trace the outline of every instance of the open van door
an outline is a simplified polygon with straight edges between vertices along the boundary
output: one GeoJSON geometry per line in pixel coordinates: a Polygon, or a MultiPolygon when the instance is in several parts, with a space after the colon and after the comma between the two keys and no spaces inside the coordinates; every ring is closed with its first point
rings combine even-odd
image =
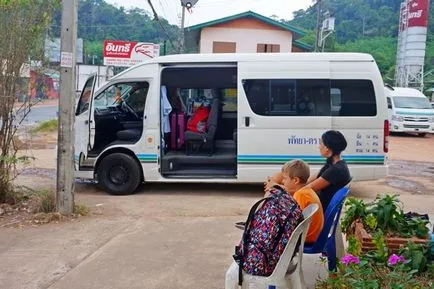
{"type": "Polygon", "coordinates": [[[93,147],[94,140],[95,126],[93,108],[93,97],[97,75],[93,73],[87,80],[82,91],[80,98],[77,104],[76,112],[75,125],[75,156],[81,160],[87,158],[88,151],[93,147]]]}

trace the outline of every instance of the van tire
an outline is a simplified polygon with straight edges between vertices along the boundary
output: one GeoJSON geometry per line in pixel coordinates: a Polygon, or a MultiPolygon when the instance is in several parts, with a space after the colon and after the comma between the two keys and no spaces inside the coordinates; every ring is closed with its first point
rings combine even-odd
{"type": "Polygon", "coordinates": [[[418,133],[418,136],[421,137],[425,137],[426,135],[426,133],[418,133]]]}
{"type": "Polygon", "coordinates": [[[134,193],[141,181],[141,169],[136,159],[129,155],[122,153],[115,153],[105,156],[101,161],[97,169],[97,173],[98,185],[105,191],[114,195],[126,195],[134,193]]]}

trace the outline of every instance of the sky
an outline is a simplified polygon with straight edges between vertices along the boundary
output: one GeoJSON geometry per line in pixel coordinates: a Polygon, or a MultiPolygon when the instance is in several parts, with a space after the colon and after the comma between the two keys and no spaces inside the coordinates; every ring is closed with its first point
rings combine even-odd
{"type": "MultiPolygon", "coordinates": [[[[186,11],[185,27],[205,22],[240,13],[250,10],[268,17],[273,15],[277,15],[279,19],[292,19],[292,12],[301,9],[305,9],[313,4],[313,0],[199,0],[193,9],[191,14],[186,11]]],[[[180,26],[181,20],[181,0],[150,0],[155,8],[158,15],[166,19],[172,24],[180,26]]],[[[137,7],[151,11],[150,7],[147,0],[107,0],[105,1],[118,7],[122,6],[128,8],[137,7]]]]}

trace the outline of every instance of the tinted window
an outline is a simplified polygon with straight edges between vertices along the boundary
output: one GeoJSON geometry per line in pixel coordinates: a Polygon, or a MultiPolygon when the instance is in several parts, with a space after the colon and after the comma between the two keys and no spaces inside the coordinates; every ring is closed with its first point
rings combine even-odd
{"type": "Polygon", "coordinates": [[[394,103],[396,108],[402,108],[421,109],[431,109],[431,106],[427,98],[419,97],[395,97],[394,99],[394,103]]]}
{"type": "Polygon", "coordinates": [[[340,103],[335,103],[333,109],[333,115],[340,116],[374,116],[377,114],[375,94],[372,82],[368,80],[331,80],[331,90],[337,94],[336,99],[340,99],[340,103]]]}
{"type": "Polygon", "coordinates": [[[89,78],[85,84],[79,101],[77,106],[76,115],[79,115],[89,110],[89,104],[91,99],[92,87],[95,76],[94,76],[90,78],[89,78]]]}
{"type": "Polygon", "coordinates": [[[256,114],[270,116],[330,116],[330,80],[312,79],[293,80],[289,79],[279,79],[267,80],[251,79],[243,81],[243,86],[249,103],[251,108],[256,114]]]}
{"type": "Polygon", "coordinates": [[[392,109],[392,103],[390,97],[387,97],[387,104],[389,109],[392,109]]]}

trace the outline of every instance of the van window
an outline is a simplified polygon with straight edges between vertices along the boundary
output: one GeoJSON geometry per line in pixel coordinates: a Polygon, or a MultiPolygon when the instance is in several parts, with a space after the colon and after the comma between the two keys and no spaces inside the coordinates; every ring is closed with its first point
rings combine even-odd
{"type": "Polygon", "coordinates": [[[392,109],[392,102],[390,97],[387,97],[387,101],[388,109],[392,109]]]}
{"type": "Polygon", "coordinates": [[[260,79],[243,80],[243,86],[250,106],[255,114],[267,116],[330,116],[330,81],[322,79],[274,79],[270,80],[260,79]]]}
{"type": "Polygon", "coordinates": [[[400,97],[394,97],[394,99],[393,100],[396,108],[401,108],[420,109],[431,109],[431,106],[427,98],[421,97],[404,97],[398,96],[400,97]]]}
{"type": "Polygon", "coordinates": [[[333,104],[333,115],[338,116],[354,116],[361,117],[376,116],[377,114],[375,93],[373,85],[370,80],[331,80],[331,90],[333,94],[336,94],[333,99],[337,102],[333,104]]]}
{"type": "Polygon", "coordinates": [[[76,113],[77,116],[89,110],[89,104],[91,99],[92,87],[95,76],[93,76],[87,80],[84,87],[79,101],[77,106],[76,113]]]}
{"type": "Polygon", "coordinates": [[[136,112],[143,112],[145,107],[146,99],[149,87],[149,84],[146,82],[130,82],[126,83],[119,83],[112,85],[107,88],[97,96],[95,97],[94,104],[95,109],[103,109],[108,107],[113,106],[119,105],[123,100],[136,112]]]}

